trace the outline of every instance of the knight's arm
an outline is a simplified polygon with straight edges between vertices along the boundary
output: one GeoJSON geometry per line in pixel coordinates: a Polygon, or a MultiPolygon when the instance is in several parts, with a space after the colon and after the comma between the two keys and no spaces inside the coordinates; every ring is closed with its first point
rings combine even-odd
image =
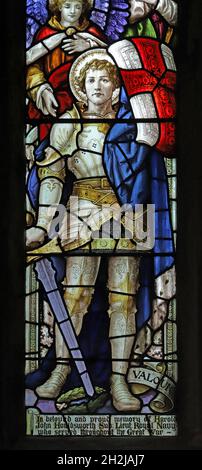
{"type": "MultiPolygon", "coordinates": [[[[76,139],[77,135],[80,130],[80,125],[70,122],[61,123],[61,122],[53,125],[50,134],[50,143],[45,152],[45,156],[44,160],[38,163],[38,175],[40,182],[39,200],[37,226],[41,227],[47,232],[57,209],[57,205],[60,203],[66,176],[66,163],[67,157],[71,155],[76,148],[76,139]]],[[[62,117],[64,119],[75,119],[79,117],[79,113],[75,107],[70,111],[66,112],[62,117]]]]}
{"type": "Polygon", "coordinates": [[[44,160],[38,163],[38,176],[40,180],[39,200],[38,209],[38,216],[36,226],[42,228],[48,233],[49,228],[53,218],[57,210],[57,207],[61,200],[66,174],[66,167],[65,162],[68,143],[71,139],[72,135],[74,131],[74,127],[72,123],[61,123],[53,125],[50,135],[50,144],[45,151],[45,156],[44,160]]]}

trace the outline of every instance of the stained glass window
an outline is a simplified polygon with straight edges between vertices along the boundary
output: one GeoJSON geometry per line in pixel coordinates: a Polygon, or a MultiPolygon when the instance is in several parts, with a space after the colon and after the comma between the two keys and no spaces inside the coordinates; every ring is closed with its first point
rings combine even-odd
{"type": "Polygon", "coordinates": [[[177,436],[177,428],[175,395],[177,379],[177,346],[175,274],[175,255],[177,228],[176,209],[177,170],[176,165],[176,34],[178,3],[173,0],[48,0],[27,0],[26,7],[26,112],[25,139],[26,161],[26,246],[27,252],[25,326],[26,357],[25,361],[26,405],[26,432],[28,436],[116,436],[120,437],[177,436]]]}

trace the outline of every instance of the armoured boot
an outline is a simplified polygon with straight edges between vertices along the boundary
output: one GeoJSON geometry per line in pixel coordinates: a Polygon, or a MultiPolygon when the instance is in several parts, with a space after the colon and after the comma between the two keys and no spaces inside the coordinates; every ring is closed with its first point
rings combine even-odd
{"type": "Polygon", "coordinates": [[[61,333],[56,323],[55,328],[55,338],[56,356],[57,364],[55,368],[52,372],[50,377],[45,383],[35,389],[39,397],[52,399],[57,398],[61,391],[69,374],[71,371],[68,359],[69,359],[69,353],[61,333]]]}

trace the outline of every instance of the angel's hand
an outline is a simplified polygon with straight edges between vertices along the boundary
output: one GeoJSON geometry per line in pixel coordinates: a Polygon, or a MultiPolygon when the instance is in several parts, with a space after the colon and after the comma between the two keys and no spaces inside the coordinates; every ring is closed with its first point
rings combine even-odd
{"type": "Polygon", "coordinates": [[[80,37],[79,35],[75,34],[74,36],[73,34],[73,39],[64,39],[61,46],[63,50],[69,54],[73,54],[78,52],[82,52],[90,48],[90,44],[88,40],[85,39],[80,37]]]}
{"type": "Polygon", "coordinates": [[[44,111],[44,114],[49,114],[53,116],[54,117],[56,117],[56,113],[58,105],[58,104],[54,96],[53,92],[48,89],[44,89],[42,93],[42,97],[44,108],[45,106],[46,111],[44,111]]]}

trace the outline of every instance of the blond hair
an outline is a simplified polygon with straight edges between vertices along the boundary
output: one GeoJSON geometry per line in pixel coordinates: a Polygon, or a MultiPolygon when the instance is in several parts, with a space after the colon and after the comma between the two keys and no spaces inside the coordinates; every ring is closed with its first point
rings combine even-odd
{"type": "Polygon", "coordinates": [[[81,89],[83,92],[85,89],[85,81],[87,73],[90,70],[106,70],[107,73],[114,86],[114,89],[119,87],[120,83],[117,70],[115,65],[114,65],[110,62],[106,60],[103,60],[95,59],[85,65],[80,71],[80,73],[78,77],[76,77],[76,82],[77,84],[81,89]]]}
{"type": "MultiPolygon", "coordinates": [[[[60,19],[60,8],[62,5],[68,1],[71,3],[71,0],[49,0],[49,9],[52,14],[56,16],[57,16],[58,19],[60,19]]],[[[90,0],[80,0],[78,1],[82,1],[82,11],[80,19],[79,18],[80,23],[83,21],[89,11],[91,7],[91,3],[90,0]]]]}

